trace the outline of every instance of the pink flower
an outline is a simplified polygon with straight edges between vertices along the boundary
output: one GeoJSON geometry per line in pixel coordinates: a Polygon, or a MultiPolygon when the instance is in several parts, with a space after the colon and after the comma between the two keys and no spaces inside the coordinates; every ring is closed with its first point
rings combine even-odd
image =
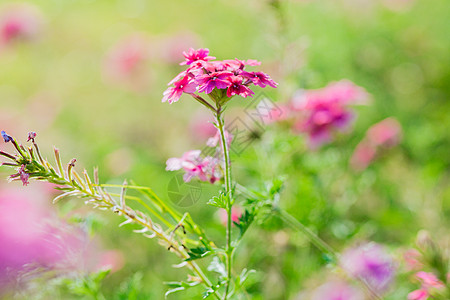
{"type": "Polygon", "coordinates": [[[97,270],[103,270],[108,269],[112,271],[110,272],[115,272],[121,269],[122,269],[125,264],[125,260],[124,255],[121,251],[117,250],[107,250],[109,251],[104,251],[100,256],[100,260],[97,266],[96,267],[97,270]]]}
{"type": "Polygon", "coordinates": [[[429,297],[428,291],[424,289],[418,289],[420,290],[416,290],[408,294],[408,300],[427,300],[429,297]]]}
{"type": "Polygon", "coordinates": [[[373,145],[377,147],[381,147],[390,148],[396,146],[400,142],[402,131],[400,123],[394,118],[390,117],[383,120],[375,124],[368,129],[367,134],[368,139],[373,145]]]}
{"type": "Polygon", "coordinates": [[[168,101],[170,104],[174,102],[177,102],[183,93],[194,93],[196,90],[197,85],[193,81],[188,75],[185,75],[182,79],[173,83],[175,87],[170,87],[163,93],[164,97],[163,96],[162,102],[164,102],[168,101]]]}
{"type": "Polygon", "coordinates": [[[423,267],[423,263],[420,262],[421,255],[419,251],[415,249],[407,249],[403,254],[403,258],[405,262],[406,266],[408,270],[415,270],[419,269],[423,267]]]}
{"type": "Polygon", "coordinates": [[[195,77],[195,81],[199,86],[199,92],[204,92],[207,94],[211,93],[214,88],[223,89],[227,88],[231,83],[228,81],[228,77],[232,76],[233,74],[231,72],[227,72],[223,71],[224,72],[213,72],[209,74],[200,75],[195,77]]]}
{"type": "Polygon", "coordinates": [[[250,72],[244,71],[240,73],[240,75],[251,80],[254,84],[264,88],[268,85],[274,88],[276,88],[278,84],[270,78],[270,76],[262,72],[250,72]]]}
{"type": "Polygon", "coordinates": [[[366,133],[364,138],[357,146],[350,160],[350,164],[352,168],[358,171],[361,171],[365,169],[376,159],[377,155],[385,149],[394,147],[396,145],[400,142],[402,130],[398,121],[391,117],[379,122],[371,126],[366,133]]]}
{"type": "Polygon", "coordinates": [[[78,228],[68,224],[64,221],[57,218],[55,213],[52,213],[52,207],[47,206],[48,198],[40,197],[46,189],[42,190],[37,187],[30,187],[25,191],[7,190],[2,186],[0,190],[0,291],[2,282],[6,276],[13,277],[28,266],[33,266],[60,272],[81,271],[85,263],[85,259],[93,254],[86,255],[87,244],[90,240],[85,232],[78,228]]]}
{"type": "Polygon", "coordinates": [[[196,177],[202,181],[208,181],[211,183],[218,181],[222,177],[222,173],[220,165],[220,161],[216,158],[208,156],[204,158],[201,157],[201,150],[192,150],[183,154],[181,158],[169,158],[166,163],[166,171],[173,171],[182,169],[186,172],[183,177],[185,182],[189,182],[192,178],[196,177]]]}
{"type": "MultiPolygon", "coordinates": [[[[211,137],[207,140],[206,145],[210,147],[216,147],[221,139],[220,134],[220,132],[217,128],[216,130],[216,134],[212,137],[211,137]]],[[[224,132],[226,141],[227,141],[228,146],[229,144],[230,146],[233,139],[233,135],[229,133],[229,132],[225,130],[224,132]]]]}
{"type": "Polygon", "coordinates": [[[394,278],[394,267],[393,260],[381,246],[375,243],[367,243],[355,248],[351,248],[344,252],[340,259],[340,263],[343,269],[347,271],[352,276],[356,278],[362,278],[374,289],[379,292],[382,292],[386,290],[394,278]]]}
{"type": "Polygon", "coordinates": [[[230,76],[227,80],[231,83],[227,90],[227,97],[231,97],[235,95],[239,95],[243,97],[251,96],[255,93],[253,91],[243,84],[243,78],[239,76],[230,76]]]}
{"type": "Polygon", "coordinates": [[[375,158],[376,154],[376,149],[370,144],[363,140],[363,141],[359,143],[355,149],[353,154],[350,160],[350,164],[353,169],[359,171],[366,169],[375,158]]]}
{"type": "Polygon", "coordinates": [[[316,148],[331,141],[335,130],[343,131],[347,129],[354,119],[353,113],[347,106],[351,104],[364,103],[367,96],[363,89],[348,81],[339,81],[341,82],[331,83],[322,89],[297,92],[294,96],[290,104],[292,111],[296,111],[302,114],[294,125],[294,129],[299,132],[304,132],[308,134],[311,148],[316,148]]]}
{"type": "Polygon", "coordinates": [[[185,62],[180,63],[180,65],[190,65],[195,62],[199,61],[203,61],[205,62],[216,58],[208,55],[210,50],[206,48],[194,50],[195,49],[191,48],[186,52],[183,52],[184,57],[187,58],[185,62]]]}
{"type": "MultiPolygon", "coordinates": [[[[268,85],[274,87],[278,86],[267,74],[260,72],[248,72],[243,70],[248,66],[255,66],[261,64],[255,60],[235,60],[213,61],[214,57],[208,56],[210,50],[206,49],[201,49],[195,50],[191,48],[188,52],[184,52],[186,61],[180,64],[190,65],[187,69],[178,74],[174,79],[170,81],[169,86],[178,82],[182,78],[189,78],[189,84],[192,78],[198,87],[197,92],[200,93],[210,94],[214,89],[222,90],[227,89],[226,97],[222,91],[209,97],[214,101],[220,101],[217,97],[230,98],[237,95],[244,97],[252,96],[254,93],[249,87],[252,83],[264,87],[268,85]]],[[[181,90],[176,86],[168,89],[164,93],[163,102],[169,100],[170,103],[177,101],[183,92],[192,94],[192,96],[207,106],[214,106],[215,103],[208,105],[202,97],[194,93],[193,89],[181,90]]]]}
{"type": "Polygon", "coordinates": [[[142,36],[138,35],[133,35],[124,39],[112,48],[108,54],[107,61],[107,66],[110,72],[116,74],[116,76],[129,76],[133,73],[137,71],[146,59],[148,59],[148,47],[146,42],[142,36]]]}
{"type": "Polygon", "coordinates": [[[42,18],[39,11],[33,6],[26,4],[16,4],[12,5],[4,6],[0,15],[0,44],[8,44],[15,40],[22,39],[31,39],[35,37],[41,29],[42,25],[42,18]]]}
{"type": "Polygon", "coordinates": [[[422,287],[429,289],[432,288],[438,288],[436,289],[442,288],[445,286],[444,285],[433,273],[421,271],[417,273],[416,272],[416,277],[422,281],[422,287]]]}
{"type": "Polygon", "coordinates": [[[214,119],[212,117],[208,112],[201,110],[195,114],[191,120],[190,126],[190,131],[193,136],[196,140],[202,141],[209,138],[217,133],[217,128],[213,124],[214,119]]]}
{"type": "MultiPolygon", "coordinates": [[[[231,216],[232,222],[236,222],[237,224],[239,221],[239,219],[242,214],[242,210],[241,208],[237,206],[233,206],[232,208],[232,212],[231,216]]],[[[226,210],[222,209],[218,211],[218,212],[221,223],[225,226],[227,225],[227,220],[228,218],[226,210]]]]}
{"type": "Polygon", "coordinates": [[[103,75],[105,80],[109,83],[114,85],[118,85],[132,91],[140,92],[146,90],[151,81],[151,74],[147,65],[150,61],[150,55],[148,37],[139,33],[135,33],[122,39],[111,48],[106,55],[103,65],[103,75]]]}
{"type": "Polygon", "coordinates": [[[314,300],[360,300],[365,298],[363,294],[359,289],[354,288],[347,284],[340,281],[332,281],[327,283],[326,283],[321,286],[314,291],[311,299],[314,300]]]}

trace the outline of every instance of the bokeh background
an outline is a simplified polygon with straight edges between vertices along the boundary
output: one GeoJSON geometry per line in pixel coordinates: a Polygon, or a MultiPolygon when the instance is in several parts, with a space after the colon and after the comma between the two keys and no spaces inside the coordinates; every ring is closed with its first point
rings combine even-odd
{"type": "MultiPolygon", "coordinates": [[[[257,0],[197,1],[91,0],[69,1],[34,0],[27,3],[2,0],[0,4],[0,25],[14,17],[22,22],[22,35],[16,36],[17,28],[3,28],[0,49],[0,128],[24,141],[29,131],[36,131],[42,152],[50,158],[53,146],[60,148],[64,162],[77,157],[77,169],[99,167],[103,182],[120,183],[126,178],[151,187],[168,202],[168,184],[177,174],[165,171],[165,161],[190,149],[202,149],[210,131],[203,126],[209,119],[208,112],[187,96],[174,104],[161,103],[162,93],[171,79],[181,70],[182,50],[206,47],[219,59],[256,59],[262,62],[261,68],[280,84],[278,88],[264,91],[266,96],[277,103],[287,103],[296,90],[321,88],[333,81],[347,78],[370,93],[371,104],[355,108],[357,118],[352,130],[317,150],[307,151],[306,138],[276,124],[268,125],[243,152],[232,157],[236,179],[244,185],[256,188],[280,175],[287,179],[280,205],[340,251],[360,240],[370,240],[386,245],[394,257],[400,257],[402,250],[412,247],[418,231],[426,228],[443,246],[449,242],[450,188],[449,182],[450,150],[450,63],[450,6],[447,0],[347,0],[331,1],[257,0]],[[349,164],[352,153],[370,126],[388,117],[397,118],[403,130],[400,145],[386,151],[364,170],[355,171],[349,164]]],[[[28,219],[68,229],[58,235],[76,256],[70,265],[59,266],[61,277],[41,271],[33,274],[4,271],[8,283],[4,293],[7,300],[14,290],[10,285],[23,287],[18,296],[28,299],[78,299],[86,296],[77,284],[67,285],[64,278],[85,278],[104,262],[115,266],[97,289],[107,299],[162,299],[165,289],[163,282],[184,278],[185,274],[170,267],[178,261],[154,242],[117,226],[121,218],[83,207],[81,199],[50,206],[53,191],[49,187],[33,181],[28,187],[4,181],[0,185],[0,216],[13,216],[1,226],[5,236],[0,249],[15,237],[28,234],[19,230],[28,219]],[[34,205],[38,211],[29,213],[34,205]]],[[[325,259],[302,235],[291,231],[275,219],[251,229],[236,256],[236,265],[258,270],[247,287],[252,299],[306,299],[305,292],[322,283],[327,273],[325,259]]],[[[180,209],[189,211],[211,236],[219,238],[226,232],[215,209],[204,204],[220,187],[203,184],[200,201],[180,209]]],[[[415,286],[400,274],[385,299],[404,299],[415,286]]],[[[7,253],[23,253],[13,247],[1,255],[7,267],[10,258],[17,264],[32,263],[33,251],[18,259],[7,253]]],[[[240,113],[252,100],[235,98],[230,107],[230,118],[240,113]]],[[[172,299],[197,299],[194,293],[172,297],[172,299]]],[[[23,242],[20,247],[42,249],[23,242]]],[[[0,166],[0,173],[6,178],[7,170],[0,166]]],[[[0,150],[9,150],[8,145],[1,143],[0,150]]]]}

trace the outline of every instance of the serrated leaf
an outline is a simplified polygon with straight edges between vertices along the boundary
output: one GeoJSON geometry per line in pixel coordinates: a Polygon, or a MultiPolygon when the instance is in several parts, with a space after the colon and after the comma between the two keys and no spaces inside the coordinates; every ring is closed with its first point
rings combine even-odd
{"type": "Polygon", "coordinates": [[[229,197],[225,194],[221,192],[219,195],[220,196],[214,196],[206,203],[209,205],[220,208],[224,208],[224,210],[227,206],[228,201],[229,197]]]}
{"type": "Polygon", "coordinates": [[[220,261],[218,257],[214,257],[207,269],[209,271],[213,271],[219,274],[223,277],[225,278],[227,275],[226,269],[224,264],[220,261]]]}
{"type": "Polygon", "coordinates": [[[245,233],[253,221],[255,216],[253,210],[250,212],[249,210],[245,210],[245,211],[239,218],[238,222],[233,222],[239,229],[240,230],[240,234],[239,238],[243,238],[242,237],[245,233]]]}

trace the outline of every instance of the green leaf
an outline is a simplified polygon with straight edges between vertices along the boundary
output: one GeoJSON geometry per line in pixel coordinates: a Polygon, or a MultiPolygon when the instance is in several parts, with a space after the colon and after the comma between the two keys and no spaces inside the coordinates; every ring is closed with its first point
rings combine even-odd
{"type": "Polygon", "coordinates": [[[227,195],[222,192],[218,195],[220,196],[214,196],[206,203],[209,205],[220,208],[224,208],[225,209],[229,200],[229,199],[228,195],[227,195]]]}
{"type": "Polygon", "coordinates": [[[185,261],[190,261],[200,259],[210,255],[214,254],[215,252],[208,248],[204,247],[199,247],[195,248],[191,248],[189,252],[188,251],[189,258],[185,259],[185,261]]]}
{"type": "Polygon", "coordinates": [[[248,270],[245,268],[244,268],[241,273],[241,274],[236,277],[236,286],[237,288],[242,286],[247,279],[249,275],[257,272],[254,270],[248,270]]]}
{"type": "Polygon", "coordinates": [[[221,277],[222,277],[226,278],[227,274],[225,266],[219,259],[217,256],[215,256],[210,264],[207,269],[209,271],[213,271],[221,275],[221,277]]]}
{"type": "Polygon", "coordinates": [[[253,221],[255,216],[254,211],[254,209],[251,210],[253,211],[245,210],[245,212],[239,217],[239,221],[237,222],[233,222],[239,229],[240,230],[240,234],[239,239],[243,236],[253,221]]]}
{"type": "Polygon", "coordinates": [[[169,295],[176,292],[182,291],[200,284],[200,282],[198,281],[194,281],[190,282],[164,282],[164,284],[168,285],[171,289],[168,290],[165,294],[165,299],[169,295]]]}

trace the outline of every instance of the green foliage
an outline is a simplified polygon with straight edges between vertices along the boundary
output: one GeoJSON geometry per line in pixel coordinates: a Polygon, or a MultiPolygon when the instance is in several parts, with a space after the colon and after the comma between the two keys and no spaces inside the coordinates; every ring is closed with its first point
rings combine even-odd
{"type": "Polygon", "coordinates": [[[209,205],[220,208],[226,209],[227,206],[227,202],[229,201],[229,195],[226,194],[221,191],[219,195],[220,196],[214,196],[206,203],[209,205]]]}

